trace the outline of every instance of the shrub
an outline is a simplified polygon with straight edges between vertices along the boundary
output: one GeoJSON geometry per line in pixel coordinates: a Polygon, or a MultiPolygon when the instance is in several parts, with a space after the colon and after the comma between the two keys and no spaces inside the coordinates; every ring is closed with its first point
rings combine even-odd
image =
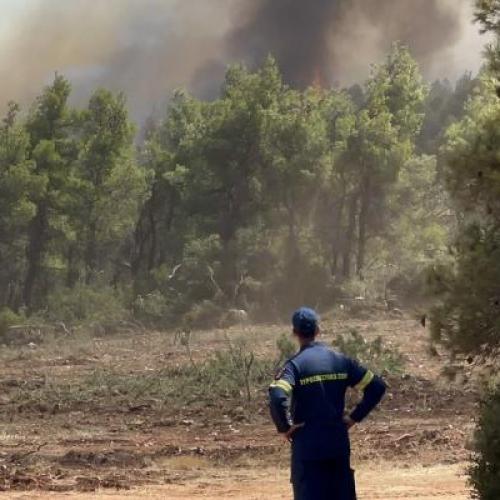
{"type": "Polygon", "coordinates": [[[278,365],[293,356],[297,350],[296,344],[291,340],[290,336],[286,334],[282,334],[278,339],[276,345],[278,350],[279,356],[277,363],[278,365]]]}
{"type": "Polygon", "coordinates": [[[0,336],[4,336],[8,329],[12,326],[23,322],[23,317],[15,313],[9,308],[6,307],[0,310],[0,336]]]}
{"type": "Polygon", "coordinates": [[[203,380],[206,381],[208,391],[214,396],[233,397],[243,397],[249,401],[252,399],[253,392],[256,387],[260,386],[268,380],[272,371],[270,364],[265,361],[257,359],[254,353],[248,345],[242,338],[233,343],[228,340],[229,349],[222,351],[218,351],[200,368],[200,374],[203,380]]]}
{"type": "Polygon", "coordinates": [[[135,318],[146,324],[157,326],[162,326],[166,321],[170,312],[166,298],[160,291],[156,290],[143,296],[139,295],[135,300],[133,305],[135,318]]]}
{"type": "Polygon", "coordinates": [[[366,340],[358,331],[353,329],[347,335],[338,335],[333,343],[334,347],[341,352],[350,357],[369,367],[374,371],[379,373],[383,372],[396,373],[402,371],[404,364],[404,360],[401,354],[394,348],[389,348],[384,345],[383,340],[380,336],[371,341],[366,340]]]}
{"type": "Polygon", "coordinates": [[[497,225],[493,228],[472,225],[463,230],[460,238],[456,243],[457,261],[453,267],[440,266],[430,270],[428,279],[430,287],[441,300],[442,304],[432,309],[432,333],[434,340],[439,341],[453,351],[469,354],[475,354],[482,351],[485,347],[495,348],[500,346],[500,230],[497,225]]]}
{"type": "Polygon", "coordinates": [[[471,482],[476,493],[475,497],[484,500],[496,500],[500,498],[500,386],[495,389],[490,391],[483,401],[481,406],[480,417],[474,439],[474,448],[475,452],[474,463],[471,469],[471,482]]]}
{"type": "Polygon", "coordinates": [[[208,329],[216,327],[219,325],[224,313],[223,309],[213,302],[209,300],[205,300],[192,306],[189,312],[184,315],[183,323],[190,328],[208,329]]]}
{"type": "Polygon", "coordinates": [[[108,286],[77,284],[74,288],[70,289],[66,288],[62,288],[48,296],[48,304],[46,314],[49,320],[56,321],[66,321],[70,323],[94,322],[110,322],[128,319],[130,315],[123,303],[119,294],[115,288],[108,286]]]}

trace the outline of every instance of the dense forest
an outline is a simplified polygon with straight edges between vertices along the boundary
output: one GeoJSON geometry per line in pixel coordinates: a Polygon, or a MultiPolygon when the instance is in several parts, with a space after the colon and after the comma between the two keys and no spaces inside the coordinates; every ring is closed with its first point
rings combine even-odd
{"type": "Polygon", "coordinates": [[[423,296],[429,265],[449,261],[451,240],[459,221],[445,188],[446,176],[438,160],[440,146],[449,158],[458,140],[465,147],[458,123],[467,108],[472,120],[486,98],[480,91],[481,82],[467,73],[454,85],[445,80],[426,85],[408,49],[396,43],[383,64],[376,66],[367,82],[347,89],[326,89],[318,82],[301,91],[286,85],[272,56],[254,72],[242,66],[229,67],[218,100],[201,101],[180,90],[174,93],[163,119],[150,119],[140,130],[129,120],[125,96],[97,89],[83,110],[69,105],[71,83],[58,74],[27,111],[10,102],[0,130],[0,299],[4,317],[29,316],[72,322],[106,318],[135,318],[143,323],[164,326],[187,321],[202,324],[230,308],[246,309],[253,319],[274,320],[304,301],[325,309],[341,300],[358,297],[380,301],[394,295],[402,302],[423,296]]]}

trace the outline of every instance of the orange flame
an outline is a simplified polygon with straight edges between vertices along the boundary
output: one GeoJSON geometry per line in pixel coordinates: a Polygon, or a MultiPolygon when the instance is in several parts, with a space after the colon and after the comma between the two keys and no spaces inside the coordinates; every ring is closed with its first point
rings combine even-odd
{"type": "Polygon", "coordinates": [[[312,85],[315,89],[321,90],[326,88],[327,86],[327,79],[324,70],[319,66],[318,65],[315,69],[313,74],[312,85]]]}

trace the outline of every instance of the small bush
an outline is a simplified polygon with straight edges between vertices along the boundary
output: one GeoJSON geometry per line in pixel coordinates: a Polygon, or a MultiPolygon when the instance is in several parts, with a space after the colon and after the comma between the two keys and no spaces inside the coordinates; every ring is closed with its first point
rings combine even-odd
{"type": "Polygon", "coordinates": [[[276,344],[279,354],[279,358],[277,363],[278,365],[290,358],[296,353],[297,347],[295,343],[291,340],[290,336],[286,334],[282,334],[278,339],[276,344]]]}
{"type": "Polygon", "coordinates": [[[62,288],[50,295],[48,299],[48,305],[46,315],[50,321],[65,321],[70,323],[95,322],[108,322],[124,320],[129,318],[130,314],[122,302],[120,295],[115,288],[107,286],[93,286],[82,284],[78,284],[72,289],[62,288]]]}
{"type": "Polygon", "coordinates": [[[404,360],[401,354],[395,348],[389,348],[385,346],[381,337],[378,337],[372,341],[367,340],[356,330],[351,330],[347,335],[340,335],[334,340],[333,345],[337,350],[350,357],[369,367],[374,371],[380,373],[384,372],[393,373],[401,372],[404,366],[404,360]]]}
{"type": "Polygon", "coordinates": [[[9,308],[6,307],[0,310],[0,337],[4,335],[10,327],[23,322],[23,318],[19,315],[14,312],[9,308]]]}
{"type": "Polygon", "coordinates": [[[191,328],[206,329],[217,327],[219,325],[224,313],[223,309],[213,302],[209,300],[205,300],[194,305],[189,312],[185,314],[183,321],[184,324],[191,328]]]}
{"type": "Polygon", "coordinates": [[[135,299],[133,307],[134,307],[134,317],[145,324],[156,326],[162,326],[166,322],[170,312],[166,297],[161,292],[156,290],[145,295],[144,296],[140,295],[135,299]]]}
{"type": "Polygon", "coordinates": [[[475,498],[483,500],[499,500],[500,494],[500,385],[494,390],[490,391],[483,401],[481,406],[480,417],[474,439],[474,448],[475,452],[474,463],[471,469],[471,482],[475,491],[475,498]]]}
{"type": "Polygon", "coordinates": [[[220,396],[229,398],[242,397],[250,401],[255,390],[263,386],[269,379],[272,372],[272,364],[265,360],[257,359],[254,353],[249,346],[242,338],[233,343],[228,340],[228,349],[224,351],[218,351],[206,362],[200,368],[199,374],[206,384],[206,390],[214,397],[220,396]]]}

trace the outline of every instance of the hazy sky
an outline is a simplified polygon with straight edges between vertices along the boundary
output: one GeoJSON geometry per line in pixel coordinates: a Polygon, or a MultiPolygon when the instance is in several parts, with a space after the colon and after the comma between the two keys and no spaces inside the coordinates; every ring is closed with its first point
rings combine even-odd
{"type": "MultiPolygon", "coordinates": [[[[25,103],[30,101],[57,71],[67,76],[74,85],[76,101],[84,101],[93,87],[101,85],[126,92],[135,117],[142,118],[157,103],[161,103],[175,86],[188,86],[197,93],[201,88],[218,82],[224,66],[229,60],[226,34],[241,20],[237,13],[254,5],[257,0],[0,0],[0,79],[2,91],[0,105],[11,99],[25,103]]],[[[472,21],[472,0],[436,0],[443,9],[453,10],[461,22],[460,34],[449,48],[442,48],[435,60],[426,61],[425,76],[429,79],[447,77],[454,80],[466,70],[477,71],[481,63],[481,54],[485,41],[472,21]]],[[[342,85],[366,78],[369,62],[377,62],[381,55],[379,46],[370,51],[370,35],[376,42],[377,35],[367,21],[353,29],[347,28],[336,38],[334,51],[346,56],[338,59],[334,80],[342,85]],[[363,44],[363,53],[357,58],[351,48],[357,43],[363,44]]],[[[360,5],[380,0],[357,0],[360,5]]],[[[417,4],[425,0],[412,0],[417,4]]],[[[393,25],[399,19],[391,19],[393,25]]]]}

